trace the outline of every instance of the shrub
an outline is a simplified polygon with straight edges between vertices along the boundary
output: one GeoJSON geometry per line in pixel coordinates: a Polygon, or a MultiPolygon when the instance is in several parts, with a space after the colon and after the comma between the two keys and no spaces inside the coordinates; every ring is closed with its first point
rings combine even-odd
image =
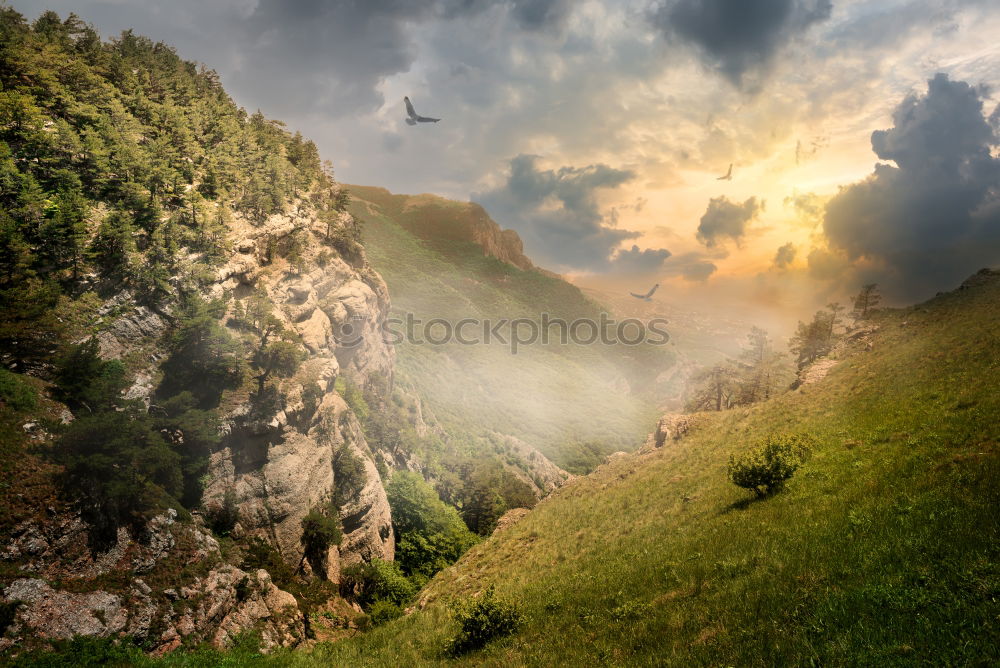
{"type": "Polygon", "coordinates": [[[510,635],[516,632],[522,622],[522,615],[515,605],[496,598],[494,589],[491,585],[480,597],[457,605],[454,610],[454,617],[459,625],[459,631],[448,641],[447,652],[454,657],[483,647],[492,640],[510,635]]]}
{"type": "Polygon", "coordinates": [[[730,478],[735,485],[752,491],[759,497],[764,497],[781,489],[785,481],[790,479],[806,458],[812,446],[812,438],[799,435],[783,435],[770,437],[759,446],[739,457],[730,456],[728,469],[730,478]]]}
{"type": "Polygon", "coordinates": [[[370,608],[368,612],[368,622],[373,626],[378,626],[387,623],[403,616],[403,610],[398,604],[388,601],[376,601],[370,608]]]}
{"type": "Polygon", "coordinates": [[[21,375],[0,368],[0,401],[14,410],[21,411],[33,409],[37,404],[37,395],[34,389],[22,380],[21,375]]]}
{"type": "Polygon", "coordinates": [[[367,481],[367,475],[363,460],[353,452],[349,445],[345,444],[337,452],[333,461],[335,488],[334,503],[338,508],[343,506],[357,494],[363,488],[367,481]]]}
{"type": "Polygon", "coordinates": [[[325,515],[318,509],[314,509],[305,516],[301,522],[303,532],[300,540],[306,557],[314,567],[325,570],[327,550],[333,545],[339,545],[343,537],[339,519],[333,510],[334,516],[325,515]]]}
{"type": "Polygon", "coordinates": [[[243,558],[240,563],[240,568],[246,571],[255,572],[259,569],[264,569],[269,573],[274,584],[280,588],[287,589],[295,583],[295,575],[291,567],[286,563],[277,550],[264,539],[255,536],[250,538],[244,550],[243,558]]]}
{"type": "Polygon", "coordinates": [[[376,559],[367,564],[359,564],[345,569],[341,575],[341,589],[344,596],[353,596],[362,606],[369,608],[378,601],[386,601],[402,606],[411,600],[416,592],[415,586],[402,572],[397,563],[376,559]]]}

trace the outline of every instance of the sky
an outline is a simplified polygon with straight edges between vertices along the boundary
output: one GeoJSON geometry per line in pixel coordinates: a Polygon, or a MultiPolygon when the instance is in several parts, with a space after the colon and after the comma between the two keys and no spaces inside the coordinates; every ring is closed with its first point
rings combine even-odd
{"type": "Polygon", "coordinates": [[[1000,264],[1000,4],[989,0],[507,0],[300,0],[127,1],[123,0],[15,0],[9,4],[32,19],[45,9],[77,14],[109,38],[126,28],[173,45],[181,56],[213,67],[237,103],[281,120],[315,141],[342,182],[386,187],[400,193],[428,192],[481,203],[498,223],[519,232],[533,261],[587,286],[666,284],[664,293],[695,300],[728,297],[796,310],[848,295],[863,283],[878,282],[890,303],[908,303],[954,287],[980,267],[1000,264]],[[402,96],[409,95],[418,113],[443,119],[437,124],[406,125],[402,96]]]}

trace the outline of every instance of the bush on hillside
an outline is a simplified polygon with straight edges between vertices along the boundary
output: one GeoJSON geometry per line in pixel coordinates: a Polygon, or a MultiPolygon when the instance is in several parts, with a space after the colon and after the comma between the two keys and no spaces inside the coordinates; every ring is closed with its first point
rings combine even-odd
{"type": "Polygon", "coordinates": [[[739,457],[730,456],[728,469],[730,478],[735,485],[752,491],[761,498],[780,490],[786,481],[791,478],[807,457],[814,443],[810,437],[799,435],[782,435],[769,437],[764,443],[739,457]]]}
{"type": "Polygon", "coordinates": [[[341,590],[344,596],[352,597],[368,610],[378,601],[386,601],[402,606],[409,602],[416,593],[416,587],[402,572],[397,563],[375,559],[369,563],[352,566],[344,570],[341,575],[341,590]]]}
{"type": "Polygon", "coordinates": [[[454,610],[454,617],[459,626],[459,630],[448,642],[447,653],[452,656],[458,656],[483,647],[492,640],[511,635],[517,631],[523,620],[522,615],[515,605],[496,598],[494,589],[492,585],[478,598],[458,604],[454,610]]]}
{"type": "Polygon", "coordinates": [[[0,369],[0,403],[18,411],[30,410],[37,406],[37,393],[19,374],[13,373],[4,369],[0,369]]]}
{"type": "Polygon", "coordinates": [[[312,510],[300,521],[303,532],[300,540],[306,557],[314,568],[325,570],[326,566],[326,555],[330,547],[341,543],[343,536],[339,518],[335,508],[330,508],[327,515],[319,509],[312,510]]]}
{"type": "Polygon", "coordinates": [[[367,623],[372,626],[378,626],[387,623],[403,616],[403,609],[398,605],[389,601],[378,601],[371,606],[368,612],[367,619],[367,623]]]}

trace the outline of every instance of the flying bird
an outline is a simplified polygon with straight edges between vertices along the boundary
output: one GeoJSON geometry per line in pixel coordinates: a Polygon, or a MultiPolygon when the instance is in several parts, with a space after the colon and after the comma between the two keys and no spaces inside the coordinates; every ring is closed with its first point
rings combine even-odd
{"type": "Polygon", "coordinates": [[[717,180],[724,180],[728,181],[732,180],[732,172],[733,164],[731,163],[727,172],[724,176],[718,177],[717,180]]]}
{"type": "Polygon", "coordinates": [[[657,282],[645,295],[630,292],[629,294],[634,297],[646,301],[651,301],[651,296],[655,293],[659,286],[657,282]]]}
{"type": "Polygon", "coordinates": [[[408,116],[405,120],[408,125],[414,125],[418,123],[436,123],[442,119],[421,116],[417,114],[409,98],[405,96],[404,100],[408,116]]]}

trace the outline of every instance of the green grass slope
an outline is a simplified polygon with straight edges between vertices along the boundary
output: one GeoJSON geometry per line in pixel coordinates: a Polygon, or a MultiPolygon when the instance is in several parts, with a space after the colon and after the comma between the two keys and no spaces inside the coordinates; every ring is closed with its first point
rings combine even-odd
{"type": "MultiPolygon", "coordinates": [[[[397,346],[396,381],[417,396],[454,438],[469,443],[489,430],[514,435],[534,445],[556,463],[576,473],[590,469],[598,460],[582,443],[597,443],[604,454],[635,445],[640,440],[654,410],[653,395],[640,392],[643,385],[672,363],[672,355],[664,346],[538,345],[524,347],[513,356],[508,345],[420,345],[404,342],[397,346]],[[623,380],[634,389],[627,392],[623,380]]],[[[349,186],[352,201],[348,209],[364,223],[364,242],[370,261],[388,283],[395,316],[411,313],[425,322],[438,317],[454,323],[464,318],[499,319],[529,318],[538,321],[542,313],[569,321],[579,318],[598,319],[602,309],[574,286],[554,276],[534,270],[523,270],[484,254],[481,247],[463,238],[473,217],[485,214],[476,206],[432,196],[393,195],[381,188],[349,186]]]]}
{"type": "Polygon", "coordinates": [[[998,455],[1000,451],[1000,275],[979,275],[973,285],[914,308],[882,313],[871,351],[859,343],[821,382],[749,409],[701,416],[690,435],[650,453],[620,457],[557,491],[517,524],[494,535],[434,579],[423,595],[430,603],[419,612],[351,640],[281,659],[303,665],[432,665],[447,661],[441,651],[454,629],[445,602],[495,584],[500,595],[518,604],[527,618],[520,632],[456,662],[501,666],[524,665],[996,665],[1000,658],[1000,544],[998,455]],[[787,431],[811,433],[820,442],[812,457],[780,494],[755,503],[726,480],[726,460],[768,434],[787,431]]]}

